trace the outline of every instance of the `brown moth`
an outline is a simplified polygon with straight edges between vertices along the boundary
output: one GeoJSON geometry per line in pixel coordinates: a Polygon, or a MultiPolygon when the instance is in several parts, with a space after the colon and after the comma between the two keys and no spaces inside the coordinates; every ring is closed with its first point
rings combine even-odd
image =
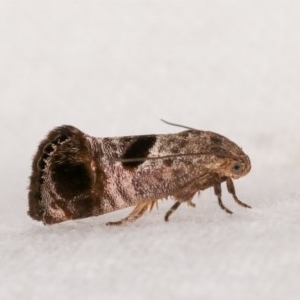
{"type": "Polygon", "coordinates": [[[251,207],[237,199],[232,179],[236,179],[245,175],[251,170],[251,164],[249,158],[237,145],[225,137],[213,132],[191,129],[175,134],[131,136],[108,138],[95,138],[84,133],[74,127],[66,125],[53,129],[41,143],[33,161],[29,192],[29,215],[34,219],[49,224],[104,214],[126,207],[135,206],[132,212],[125,218],[116,222],[109,222],[108,225],[117,225],[136,220],[145,212],[152,209],[159,199],[171,197],[176,201],[165,215],[165,222],[169,219],[170,215],[184,202],[191,206],[196,206],[191,200],[195,194],[210,187],[214,188],[220,207],[228,213],[233,213],[223,205],[221,197],[221,182],[226,182],[228,191],[239,205],[249,208],[251,207]]]}

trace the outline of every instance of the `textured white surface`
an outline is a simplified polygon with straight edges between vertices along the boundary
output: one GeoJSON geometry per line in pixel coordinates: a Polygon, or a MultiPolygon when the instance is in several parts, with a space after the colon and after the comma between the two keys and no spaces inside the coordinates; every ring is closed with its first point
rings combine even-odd
{"type": "Polygon", "coordinates": [[[300,195],[299,191],[300,157],[299,113],[300,107],[300,31],[299,4],[295,1],[264,0],[240,1],[138,1],[91,1],[31,1],[3,0],[0,4],[0,131],[1,137],[0,160],[1,165],[0,232],[0,299],[279,299],[298,299],[300,292],[300,195]],[[224,190],[224,201],[236,214],[229,216],[219,209],[211,189],[195,200],[197,208],[181,207],[167,225],[163,221],[164,212],[172,205],[171,201],[161,203],[160,208],[133,224],[115,228],[106,227],[104,222],[124,217],[130,209],[98,217],[46,227],[27,217],[27,190],[31,159],[39,142],[51,128],[63,124],[71,124],[92,135],[105,136],[177,132],[177,128],[159,122],[159,118],[221,133],[239,144],[252,159],[253,169],[249,175],[235,182],[239,197],[254,207],[250,211],[237,206],[224,190]]]}

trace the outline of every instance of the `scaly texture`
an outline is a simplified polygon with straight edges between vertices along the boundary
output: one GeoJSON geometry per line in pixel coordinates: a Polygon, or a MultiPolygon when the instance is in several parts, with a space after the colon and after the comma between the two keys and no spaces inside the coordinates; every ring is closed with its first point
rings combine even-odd
{"type": "Polygon", "coordinates": [[[137,219],[160,199],[171,196],[176,202],[166,214],[165,221],[177,209],[182,202],[194,206],[191,200],[197,192],[213,186],[221,208],[227,212],[232,213],[223,204],[221,198],[221,183],[226,180],[228,189],[238,204],[249,207],[237,198],[232,180],[245,175],[250,171],[251,165],[248,156],[235,144],[219,134],[207,131],[189,130],[174,134],[134,136],[111,138],[95,138],[87,135],[72,126],[62,126],[51,131],[46,139],[42,141],[33,162],[29,196],[29,215],[36,220],[41,220],[46,224],[51,224],[73,219],[99,215],[123,208],[136,205],[134,211],[126,218],[117,222],[112,222],[108,224],[119,224],[137,219]]]}

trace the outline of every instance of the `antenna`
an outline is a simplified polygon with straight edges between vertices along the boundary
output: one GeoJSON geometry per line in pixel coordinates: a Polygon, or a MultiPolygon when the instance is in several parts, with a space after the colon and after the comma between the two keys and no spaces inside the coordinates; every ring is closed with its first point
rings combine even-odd
{"type": "Polygon", "coordinates": [[[191,130],[195,130],[199,131],[197,129],[190,127],[174,123],[169,122],[163,119],[160,119],[161,121],[169,125],[170,125],[183,128],[191,130]]]}

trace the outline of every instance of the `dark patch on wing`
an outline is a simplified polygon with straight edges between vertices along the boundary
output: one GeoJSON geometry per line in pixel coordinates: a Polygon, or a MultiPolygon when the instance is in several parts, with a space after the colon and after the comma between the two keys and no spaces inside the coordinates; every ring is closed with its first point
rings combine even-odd
{"type": "Polygon", "coordinates": [[[88,168],[82,163],[71,163],[67,162],[62,164],[54,166],[52,170],[52,179],[56,190],[59,195],[64,198],[72,198],[81,194],[88,192],[91,188],[92,184],[92,180],[89,174],[88,168]]]}
{"type": "Polygon", "coordinates": [[[144,162],[144,160],[139,160],[144,158],[146,159],[151,149],[152,148],[156,141],[156,136],[154,135],[149,135],[147,136],[140,136],[135,139],[127,149],[124,154],[123,153],[122,159],[139,159],[136,161],[127,161],[129,162],[124,161],[123,164],[124,167],[132,168],[136,167],[144,162]]]}

